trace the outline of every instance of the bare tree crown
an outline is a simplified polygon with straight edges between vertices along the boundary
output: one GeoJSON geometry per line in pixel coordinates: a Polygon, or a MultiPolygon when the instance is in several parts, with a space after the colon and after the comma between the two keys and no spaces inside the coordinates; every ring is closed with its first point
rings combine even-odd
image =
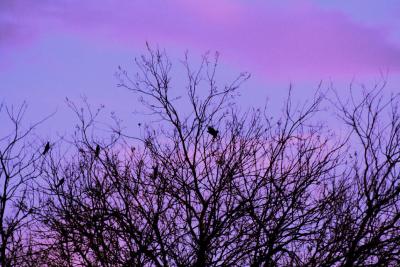
{"type": "Polygon", "coordinates": [[[187,80],[184,97],[175,97],[172,84],[172,64],[163,50],[148,48],[148,54],[135,60],[138,72],[132,75],[120,67],[117,72],[118,86],[130,90],[147,111],[149,122],[141,126],[144,130],[139,137],[126,132],[117,118],[108,139],[95,133],[100,109],[95,110],[86,101],[83,110],[71,101],[66,102],[79,119],[74,136],[65,140],[73,149],[61,154],[63,144],[54,144],[47,140],[29,151],[26,141],[31,129],[20,132],[21,109],[18,113],[6,112],[15,127],[12,134],[0,139],[0,176],[2,188],[0,210],[1,266],[19,265],[34,266],[398,266],[400,262],[400,215],[399,211],[400,181],[400,124],[397,94],[387,99],[380,86],[365,92],[358,101],[355,96],[347,102],[336,100],[331,103],[348,129],[348,136],[339,136],[329,127],[313,119],[326,97],[319,90],[311,100],[301,106],[293,105],[290,93],[278,120],[270,117],[267,108],[241,111],[235,99],[240,87],[250,76],[245,72],[229,83],[223,86],[216,81],[218,56],[205,55],[198,68],[192,68],[187,55],[183,61],[187,80]],[[12,206],[18,213],[6,213],[12,206]]]}

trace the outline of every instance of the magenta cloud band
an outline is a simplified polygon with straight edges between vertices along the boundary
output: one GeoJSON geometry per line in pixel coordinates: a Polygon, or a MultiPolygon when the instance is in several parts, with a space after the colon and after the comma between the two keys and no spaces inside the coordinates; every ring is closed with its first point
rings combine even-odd
{"type": "Polygon", "coordinates": [[[147,41],[167,46],[172,45],[184,49],[203,51],[210,49],[220,51],[227,62],[235,66],[270,77],[288,79],[297,79],[328,75],[376,74],[379,70],[387,69],[394,73],[400,71],[400,47],[390,38],[394,33],[392,27],[366,25],[337,10],[324,9],[314,1],[281,2],[273,1],[250,1],[174,0],[167,1],[157,0],[135,1],[121,0],[87,1],[65,0],[53,1],[3,0],[0,6],[0,46],[4,49],[17,49],[22,45],[31,43],[43,33],[54,32],[72,34],[90,40],[121,45],[142,45],[147,41]]]}

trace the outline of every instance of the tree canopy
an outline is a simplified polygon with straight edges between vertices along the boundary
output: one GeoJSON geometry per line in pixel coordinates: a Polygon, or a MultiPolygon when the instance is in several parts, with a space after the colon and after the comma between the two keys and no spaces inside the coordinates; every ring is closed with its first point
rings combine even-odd
{"type": "Polygon", "coordinates": [[[186,95],[179,99],[171,95],[171,63],[164,51],[149,48],[148,53],[135,61],[140,72],[132,75],[120,67],[117,74],[119,86],[131,92],[147,110],[151,119],[142,126],[144,130],[138,137],[126,132],[117,119],[109,137],[95,134],[99,110],[94,110],[88,105],[82,109],[72,102],[67,102],[78,119],[74,134],[57,143],[47,140],[38,142],[32,132],[36,125],[21,131],[21,119],[25,106],[17,112],[3,105],[0,112],[5,113],[14,127],[0,139],[0,263],[4,266],[400,266],[400,124],[398,95],[385,96],[384,84],[363,92],[361,97],[351,97],[345,102],[338,96],[329,102],[321,89],[305,105],[294,105],[290,92],[278,118],[272,118],[267,107],[242,111],[236,104],[235,96],[249,76],[246,72],[225,86],[219,87],[216,80],[218,58],[204,56],[198,69],[192,68],[187,57],[183,62],[187,76],[186,95]],[[313,119],[321,110],[322,103],[331,105],[348,131],[344,134],[338,134],[326,123],[313,119]],[[179,106],[183,100],[189,108],[184,113],[179,106]],[[63,152],[68,145],[68,153],[63,152]]]}

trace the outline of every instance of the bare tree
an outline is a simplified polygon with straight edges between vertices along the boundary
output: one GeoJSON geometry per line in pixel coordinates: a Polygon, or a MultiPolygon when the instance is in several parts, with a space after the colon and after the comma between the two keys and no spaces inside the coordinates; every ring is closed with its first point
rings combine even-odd
{"type": "Polygon", "coordinates": [[[344,102],[337,98],[335,104],[344,122],[349,126],[350,132],[349,140],[351,144],[349,157],[345,157],[347,162],[346,169],[343,173],[339,186],[342,197],[331,204],[333,210],[325,219],[326,224],[316,245],[319,251],[315,250],[315,263],[319,266],[398,266],[400,262],[400,215],[399,211],[400,199],[400,178],[399,174],[400,160],[400,138],[399,95],[392,95],[389,99],[382,93],[387,82],[383,81],[370,90],[363,89],[361,99],[353,95],[349,101],[344,102]]]}
{"type": "Polygon", "coordinates": [[[399,192],[400,130],[397,95],[384,102],[382,89],[366,91],[359,103],[353,97],[350,102],[332,102],[349,129],[348,134],[343,137],[338,135],[326,125],[314,119],[314,115],[320,112],[324,94],[318,91],[312,100],[302,105],[293,104],[290,93],[278,119],[270,118],[267,107],[242,112],[234,101],[241,84],[250,77],[244,73],[227,85],[222,85],[216,80],[218,57],[204,56],[198,68],[192,69],[187,56],[183,62],[187,79],[187,96],[176,97],[171,75],[172,65],[164,51],[149,48],[148,55],[135,60],[139,72],[132,76],[120,67],[118,74],[119,86],[132,91],[147,110],[148,123],[140,126],[143,130],[141,135],[133,136],[125,132],[116,118],[112,136],[107,139],[97,131],[99,110],[93,110],[88,103],[83,109],[68,101],[79,121],[66,153],[53,151],[47,156],[42,176],[45,182],[41,186],[40,208],[35,214],[35,239],[47,266],[369,266],[395,266],[399,264],[399,192]]]}
{"type": "Polygon", "coordinates": [[[12,106],[10,107],[0,104],[0,115],[2,115],[2,130],[0,140],[0,262],[1,266],[17,266],[23,263],[30,247],[28,242],[31,234],[29,228],[35,204],[34,186],[34,182],[40,174],[41,160],[44,155],[37,149],[43,149],[44,147],[38,147],[39,143],[34,140],[33,131],[41,121],[24,128],[22,122],[27,106],[23,104],[17,108],[12,106]]]}

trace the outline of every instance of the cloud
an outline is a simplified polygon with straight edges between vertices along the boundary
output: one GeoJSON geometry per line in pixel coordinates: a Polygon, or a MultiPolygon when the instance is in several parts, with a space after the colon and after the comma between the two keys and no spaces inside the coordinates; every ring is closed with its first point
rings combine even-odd
{"type": "Polygon", "coordinates": [[[259,73],[267,77],[275,78],[292,79],[326,76],[348,75],[377,73],[381,69],[388,69],[393,72],[400,71],[400,48],[390,41],[388,28],[365,25],[336,10],[322,8],[310,1],[283,2],[265,1],[191,0],[154,0],[138,1],[118,0],[88,1],[66,0],[55,1],[43,0],[36,1],[22,0],[4,0],[0,9],[0,42],[7,45],[20,44],[48,32],[69,34],[97,42],[129,46],[143,45],[144,41],[202,52],[209,49],[221,51],[224,60],[239,68],[259,73]],[[13,25],[9,27],[6,22],[13,25]]]}

